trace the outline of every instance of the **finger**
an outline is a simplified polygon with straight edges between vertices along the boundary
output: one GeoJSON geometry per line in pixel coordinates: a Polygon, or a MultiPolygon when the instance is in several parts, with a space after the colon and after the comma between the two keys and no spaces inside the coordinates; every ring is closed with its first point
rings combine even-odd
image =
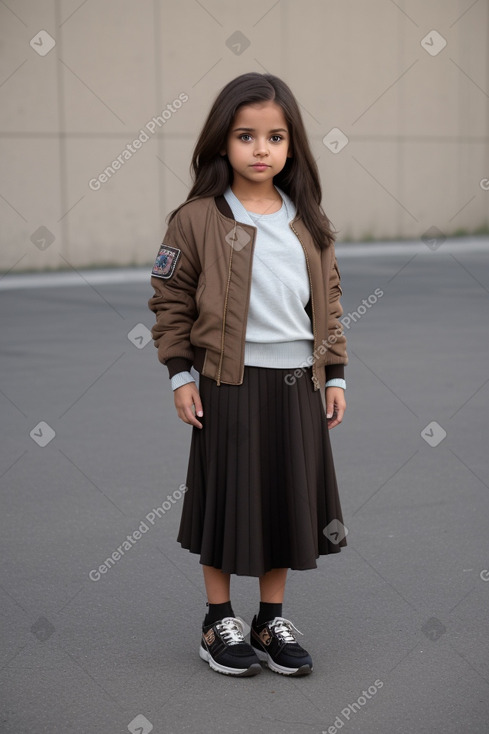
{"type": "Polygon", "coordinates": [[[177,410],[177,414],[180,419],[184,422],[188,424],[189,422],[186,416],[183,408],[178,408],[177,410]]]}
{"type": "Polygon", "coordinates": [[[332,419],[328,420],[328,429],[331,429],[335,427],[341,423],[343,419],[344,412],[344,408],[336,406],[338,407],[336,408],[337,412],[333,415],[332,419]]]}
{"type": "Polygon", "coordinates": [[[336,410],[336,416],[335,414],[336,425],[340,424],[342,422],[344,414],[344,408],[337,405],[336,410]]]}
{"type": "Polygon", "coordinates": [[[191,407],[189,409],[186,405],[181,405],[177,407],[177,414],[180,419],[187,424],[191,425],[193,423],[194,417],[191,407]]]}
{"type": "Polygon", "coordinates": [[[194,415],[191,404],[190,406],[185,406],[184,411],[186,422],[196,427],[201,428],[203,427],[201,423],[196,419],[198,418],[194,415]]]}
{"type": "Polygon", "coordinates": [[[199,393],[194,397],[195,413],[198,417],[203,417],[203,408],[199,393]]]}
{"type": "Polygon", "coordinates": [[[335,409],[335,406],[334,401],[330,401],[327,403],[326,412],[326,416],[329,420],[333,417],[335,409]]]}
{"type": "Polygon", "coordinates": [[[334,418],[330,419],[328,419],[328,429],[330,430],[338,425],[339,422],[336,416],[334,418]]]}

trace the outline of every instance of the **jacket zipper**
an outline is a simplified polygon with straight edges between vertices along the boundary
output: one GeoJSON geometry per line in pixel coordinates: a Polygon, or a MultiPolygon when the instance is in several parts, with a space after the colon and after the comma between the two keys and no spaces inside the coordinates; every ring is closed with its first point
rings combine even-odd
{"type": "MultiPolygon", "coordinates": [[[[223,311],[221,338],[221,352],[218,366],[217,381],[217,386],[220,386],[221,382],[222,362],[223,364],[224,353],[225,331],[228,301],[229,292],[232,269],[232,263],[234,248],[232,245],[231,250],[228,269],[228,274],[223,311]]],[[[235,220],[233,235],[233,242],[235,241],[236,237],[237,222],[235,220]]]]}
{"type": "MultiPolygon", "coordinates": [[[[309,258],[305,247],[298,233],[294,227],[291,221],[289,224],[292,230],[297,237],[301,245],[304,252],[308,274],[310,287],[313,321],[313,348],[316,349],[316,322],[315,305],[313,293],[312,277],[311,274],[309,258]]],[[[319,381],[316,374],[315,363],[312,364],[312,379],[315,391],[320,388],[319,381]]]]}

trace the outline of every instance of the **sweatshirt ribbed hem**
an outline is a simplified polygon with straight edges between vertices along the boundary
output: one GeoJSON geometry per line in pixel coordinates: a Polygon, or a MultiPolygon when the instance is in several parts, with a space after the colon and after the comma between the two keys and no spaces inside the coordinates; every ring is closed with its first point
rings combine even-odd
{"type": "Polygon", "coordinates": [[[313,349],[313,340],[295,340],[297,341],[272,343],[246,342],[245,345],[244,364],[249,366],[266,367],[280,369],[291,369],[303,366],[307,366],[307,360],[312,357],[313,349]]]}

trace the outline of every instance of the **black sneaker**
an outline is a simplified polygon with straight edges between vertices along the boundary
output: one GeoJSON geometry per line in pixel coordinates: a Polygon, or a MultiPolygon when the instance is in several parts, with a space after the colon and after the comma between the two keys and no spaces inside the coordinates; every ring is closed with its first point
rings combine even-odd
{"type": "Polygon", "coordinates": [[[257,628],[255,615],[252,623],[251,632],[251,644],[259,659],[265,662],[272,671],[285,675],[298,676],[310,674],[314,670],[311,657],[296,641],[293,630],[302,634],[290,621],[281,617],[277,617],[257,628]]]}
{"type": "Polygon", "coordinates": [[[245,640],[243,634],[243,622],[239,618],[231,617],[225,617],[208,628],[205,632],[203,630],[199,653],[200,657],[207,662],[214,671],[228,675],[243,677],[252,676],[261,672],[261,665],[255,651],[245,640]]]}

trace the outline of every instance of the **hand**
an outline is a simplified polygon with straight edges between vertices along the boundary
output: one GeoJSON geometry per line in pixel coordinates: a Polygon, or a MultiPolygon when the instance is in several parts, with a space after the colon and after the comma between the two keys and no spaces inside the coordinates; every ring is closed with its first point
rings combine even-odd
{"type": "Polygon", "coordinates": [[[196,416],[203,417],[203,410],[199,392],[194,381],[177,388],[174,392],[174,400],[177,413],[180,419],[186,423],[199,428],[204,426],[198,421],[196,416]]]}
{"type": "Polygon", "coordinates": [[[343,388],[337,387],[326,387],[326,415],[328,422],[328,430],[333,428],[342,422],[343,417],[346,407],[346,403],[343,388]]]}

